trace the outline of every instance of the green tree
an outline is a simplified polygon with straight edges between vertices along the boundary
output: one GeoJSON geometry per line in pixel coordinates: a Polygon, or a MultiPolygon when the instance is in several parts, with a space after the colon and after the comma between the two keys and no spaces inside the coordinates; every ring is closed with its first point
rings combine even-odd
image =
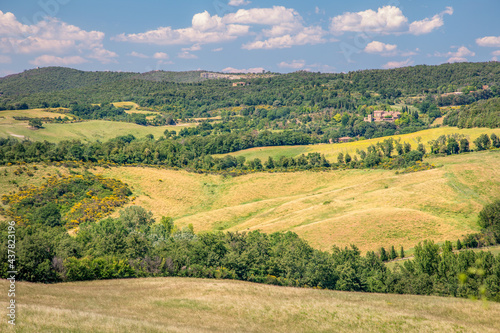
{"type": "Polygon", "coordinates": [[[404,258],[405,256],[405,254],[403,246],[401,246],[400,251],[400,258],[404,258]]]}
{"type": "Polygon", "coordinates": [[[470,151],[469,144],[469,140],[467,138],[463,138],[460,140],[460,144],[459,153],[463,153],[468,152],[470,151]]]}
{"type": "Polygon", "coordinates": [[[500,200],[498,200],[486,205],[479,214],[479,225],[485,229],[491,231],[495,234],[497,241],[500,241],[500,200]]]}
{"type": "Polygon", "coordinates": [[[456,244],[456,248],[457,250],[461,250],[463,247],[461,242],[460,239],[458,239],[456,244]]]}
{"type": "Polygon", "coordinates": [[[474,142],[474,143],[476,146],[478,151],[489,149],[491,142],[491,141],[488,135],[486,134],[481,134],[474,142]]]}
{"type": "Polygon", "coordinates": [[[491,139],[491,145],[496,148],[500,148],[500,139],[494,132],[493,135],[492,133],[490,137],[491,139]]]}
{"type": "Polygon", "coordinates": [[[380,260],[385,261],[387,261],[389,259],[386,251],[384,247],[381,247],[380,252],[380,260]]]}
{"type": "Polygon", "coordinates": [[[344,157],[343,153],[340,152],[338,155],[337,160],[339,164],[343,164],[344,162],[344,157]]]}
{"type": "Polygon", "coordinates": [[[351,162],[351,156],[347,153],[346,152],[344,159],[346,164],[351,162]]]}
{"type": "Polygon", "coordinates": [[[394,246],[392,246],[390,252],[390,259],[393,260],[396,258],[397,258],[397,254],[395,250],[394,246]]]}
{"type": "Polygon", "coordinates": [[[28,123],[32,128],[39,129],[43,127],[43,125],[41,119],[37,118],[31,118],[28,123]]]}

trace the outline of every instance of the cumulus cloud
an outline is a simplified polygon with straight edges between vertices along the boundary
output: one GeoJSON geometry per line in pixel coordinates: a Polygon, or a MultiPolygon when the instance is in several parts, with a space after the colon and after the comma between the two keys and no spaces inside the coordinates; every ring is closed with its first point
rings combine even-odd
{"type": "Polygon", "coordinates": [[[216,48],[211,50],[213,52],[220,52],[224,49],[221,47],[220,48],[216,48]]]}
{"type": "Polygon", "coordinates": [[[476,39],[476,43],[480,46],[487,47],[500,47],[500,36],[497,37],[493,36],[486,36],[488,37],[484,37],[476,39]]]}
{"type": "Polygon", "coordinates": [[[112,38],[117,41],[122,41],[138,43],[146,43],[160,45],[191,44],[201,44],[214,43],[234,40],[238,37],[248,34],[249,26],[234,24],[226,24],[222,22],[222,18],[217,15],[211,16],[207,11],[193,15],[192,26],[187,28],[179,29],[173,29],[170,27],[161,27],[155,30],[151,30],[143,33],[129,34],[121,34],[112,38]]]}
{"type": "Polygon", "coordinates": [[[367,45],[364,50],[367,53],[374,53],[385,54],[389,54],[397,49],[397,45],[391,44],[387,44],[377,41],[373,41],[368,44],[367,45]]]}
{"type": "Polygon", "coordinates": [[[230,0],[228,4],[228,5],[233,6],[242,6],[247,5],[251,3],[251,1],[241,0],[230,0]]]}
{"type": "Polygon", "coordinates": [[[118,57],[118,54],[112,51],[107,50],[99,47],[92,50],[92,52],[87,56],[90,58],[96,59],[97,60],[104,64],[113,62],[117,62],[114,58],[118,57]]]}
{"type": "Polygon", "coordinates": [[[407,18],[398,7],[392,6],[379,7],[376,11],[370,9],[358,12],[348,12],[331,19],[330,26],[331,33],[340,34],[347,32],[359,32],[370,33],[389,34],[410,33],[416,35],[429,33],[444,24],[443,20],[444,14],[453,15],[453,7],[448,7],[442,12],[433,16],[432,18],[426,18],[420,21],[415,21],[409,24],[407,18]]]}
{"type": "Polygon", "coordinates": [[[475,53],[464,46],[461,46],[454,52],[451,51],[446,53],[442,53],[436,52],[434,55],[438,57],[446,57],[449,59],[445,62],[451,63],[458,62],[465,62],[469,60],[465,57],[472,57],[476,55],[475,53]]]}
{"type": "Polygon", "coordinates": [[[303,19],[295,9],[278,6],[268,8],[240,9],[236,12],[227,14],[222,17],[215,15],[210,15],[207,11],[193,15],[191,27],[180,29],[174,29],[170,27],[163,27],[142,33],[130,34],[121,34],[112,38],[112,40],[162,45],[185,44],[194,44],[191,49],[183,49],[183,51],[194,51],[203,44],[232,41],[240,37],[250,35],[250,28],[254,26],[260,27],[265,26],[257,33],[251,33],[257,36],[255,40],[242,46],[246,49],[262,49],[285,48],[297,45],[314,44],[326,42],[323,37],[327,33],[319,26],[304,26],[303,19]]]}
{"type": "Polygon", "coordinates": [[[335,33],[340,34],[346,32],[377,32],[381,33],[402,32],[407,25],[408,19],[405,17],[400,9],[394,6],[384,6],[375,11],[370,9],[356,13],[348,12],[331,19],[330,30],[335,33]]]}
{"type": "Polygon", "coordinates": [[[495,56],[500,56],[500,50],[499,50],[492,52],[492,55],[495,56]]]}
{"type": "Polygon", "coordinates": [[[168,54],[167,54],[163,52],[156,52],[153,56],[154,59],[163,60],[169,59],[169,58],[168,54]]]}
{"type": "Polygon", "coordinates": [[[29,61],[32,64],[36,66],[55,65],[65,65],[63,66],[85,63],[89,61],[87,60],[82,57],[78,56],[74,56],[60,57],[52,55],[42,55],[33,60],[29,61]]]}
{"type": "MultiPolygon", "coordinates": [[[[103,45],[104,33],[99,31],[86,31],[76,26],[68,24],[56,18],[48,17],[33,25],[25,25],[18,21],[14,14],[8,12],[4,13],[0,10],[0,49],[3,53],[26,54],[41,53],[59,54],[74,52],[85,53],[90,52],[87,56],[105,63],[111,62],[114,58],[118,56],[115,52],[105,50],[103,45]]],[[[74,57],[59,57],[59,59],[73,59],[69,61],[76,61],[74,57]]]]}
{"type": "Polygon", "coordinates": [[[182,51],[197,51],[201,50],[201,46],[200,44],[196,44],[192,46],[187,48],[182,48],[182,51]]]}
{"type": "Polygon", "coordinates": [[[222,72],[227,73],[233,73],[231,74],[240,73],[261,73],[266,70],[265,69],[261,67],[245,69],[238,69],[230,67],[228,67],[224,69],[223,68],[222,72]]]}
{"type": "Polygon", "coordinates": [[[299,69],[304,68],[306,64],[305,60],[294,60],[290,62],[288,62],[288,63],[284,61],[279,63],[278,66],[282,68],[286,68],[299,69]]]}
{"type": "Polygon", "coordinates": [[[414,62],[410,59],[406,59],[408,60],[400,61],[391,61],[383,65],[382,68],[386,69],[404,67],[411,66],[414,62]]]}
{"type": "Polygon", "coordinates": [[[287,34],[282,36],[270,38],[266,40],[259,40],[245,44],[242,48],[250,50],[257,49],[265,49],[288,48],[295,46],[310,44],[312,45],[317,44],[324,43],[327,41],[322,37],[326,34],[321,27],[306,27],[301,31],[294,35],[287,34]]]}
{"type": "Polygon", "coordinates": [[[453,15],[453,7],[447,7],[444,11],[439,14],[434,15],[432,18],[425,18],[424,20],[412,22],[409,27],[409,31],[411,34],[418,35],[430,33],[431,31],[440,27],[444,25],[444,21],[443,19],[444,15],[453,15]]]}
{"type": "Polygon", "coordinates": [[[187,51],[183,51],[178,54],[178,57],[184,59],[196,59],[199,58],[195,55],[187,51]]]}

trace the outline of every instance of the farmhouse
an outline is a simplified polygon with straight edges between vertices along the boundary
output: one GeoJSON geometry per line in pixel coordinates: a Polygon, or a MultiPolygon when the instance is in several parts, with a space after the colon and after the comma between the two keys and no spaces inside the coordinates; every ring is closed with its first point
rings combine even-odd
{"type": "Polygon", "coordinates": [[[350,141],[352,138],[348,136],[344,137],[342,137],[338,139],[338,142],[342,143],[346,143],[350,141]]]}
{"type": "Polygon", "coordinates": [[[375,112],[374,110],[374,115],[369,115],[363,119],[366,122],[382,122],[384,121],[389,122],[393,122],[398,119],[400,118],[401,112],[391,111],[376,110],[375,112]]]}

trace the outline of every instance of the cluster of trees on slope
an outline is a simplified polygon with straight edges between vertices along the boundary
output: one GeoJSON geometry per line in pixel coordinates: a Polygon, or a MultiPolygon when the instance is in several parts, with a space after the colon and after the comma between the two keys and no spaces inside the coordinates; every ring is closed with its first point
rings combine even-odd
{"type": "MultiPolygon", "coordinates": [[[[251,147],[244,141],[247,137],[240,138],[236,135],[229,141],[228,136],[208,137],[197,137],[175,140],[162,138],[156,141],[151,136],[138,140],[132,134],[115,138],[105,142],[83,143],[77,140],[69,141],[62,141],[58,143],[21,141],[14,138],[0,139],[0,164],[17,163],[48,162],[69,162],[73,161],[123,165],[138,164],[182,168],[201,172],[247,170],[292,171],[331,167],[372,168],[381,165],[385,168],[391,169],[408,167],[422,160],[426,148],[421,144],[413,151],[410,144],[388,139],[371,146],[365,151],[359,151],[360,159],[355,156],[351,159],[348,154],[338,159],[337,163],[326,160],[325,156],[318,153],[311,153],[297,157],[282,157],[278,159],[269,158],[266,162],[257,158],[247,161],[243,156],[235,157],[228,155],[221,158],[211,156],[212,154],[225,153],[251,147]]],[[[309,137],[293,132],[288,136],[282,136],[288,133],[277,133],[265,132],[266,136],[261,135],[257,137],[261,144],[269,143],[278,145],[303,143],[309,137]]]]}
{"type": "Polygon", "coordinates": [[[496,128],[500,127],[500,97],[496,97],[485,101],[480,101],[471,105],[452,110],[447,114],[444,120],[444,125],[455,126],[462,128],[483,127],[496,128]]]}
{"type": "MultiPolygon", "coordinates": [[[[156,276],[182,276],[212,278],[227,278],[279,285],[303,287],[317,287],[337,290],[410,294],[486,297],[500,302],[500,255],[494,256],[489,252],[475,252],[468,250],[454,253],[448,241],[443,247],[427,241],[415,247],[415,257],[391,271],[385,267],[379,255],[371,251],[363,257],[355,246],[343,249],[333,246],[331,253],[316,250],[292,232],[267,234],[256,231],[245,233],[210,233],[194,234],[192,227],[185,227],[179,230],[170,218],[162,218],[159,224],[152,220],[151,213],[137,206],[131,206],[121,211],[118,218],[108,218],[97,223],[82,224],[75,238],[69,236],[65,229],[58,227],[51,228],[43,225],[16,226],[16,265],[19,279],[34,282],[49,282],[156,276]]],[[[0,230],[2,243],[0,249],[0,276],[6,277],[9,263],[7,255],[7,231],[10,225],[5,222],[0,224],[0,230]]],[[[494,220],[486,220],[494,227],[496,238],[500,240],[500,226],[497,216],[494,220]]],[[[500,208],[500,200],[491,205],[495,215],[500,208]]],[[[485,216],[492,216],[489,211],[485,216]]]]}

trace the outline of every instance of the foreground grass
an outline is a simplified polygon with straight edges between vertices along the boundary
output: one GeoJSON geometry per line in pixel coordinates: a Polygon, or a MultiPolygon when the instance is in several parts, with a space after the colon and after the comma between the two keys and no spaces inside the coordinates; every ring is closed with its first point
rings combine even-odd
{"type": "Polygon", "coordinates": [[[434,128],[404,135],[397,135],[389,137],[377,138],[347,143],[333,144],[323,144],[300,146],[257,147],[228,154],[234,156],[243,156],[248,160],[258,158],[265,162],[269,157],[278,158],[281,156],[294,157],[304,154],[316,152],[324,154],[327,159],[336,162],[339,153],[349,153],[352,157],[356,154],[356,150],[366,150],[367,147],[388,138],[392,138],[396,140],[401,139],[401,142],[409,142],[415,150],[419,142],[423,143],[430,151],[428,141],[437,139],[440,135],[448,135],[456,133],[462,134],[468,137],[472,143],[480,134],[486,133],[490,136],[493,132],[500,136],[500,128],[495,129],[483,128],[460,129],[456,127],[450,127],[446,126],[444,127],[434,128]]]}
{"type": "MultiPolygon", "coordinates": [[[[151,278],[147,279],[113,280],[46,285],[18,282],[16,303],[18,304],[16,332],[332,332],[497,332],[500,325],[500,304],[450,298],[355,293],[280,287],[235,281],[173,278],[151,278]]],[[[0,332],[13,332],[3,315],[0,332]]],[[[7,303],[3,296],[0,306],[5,310],[7,303]]],[[[7,289],[6,281],[1,281],[2,291],[7,289]]]]}

